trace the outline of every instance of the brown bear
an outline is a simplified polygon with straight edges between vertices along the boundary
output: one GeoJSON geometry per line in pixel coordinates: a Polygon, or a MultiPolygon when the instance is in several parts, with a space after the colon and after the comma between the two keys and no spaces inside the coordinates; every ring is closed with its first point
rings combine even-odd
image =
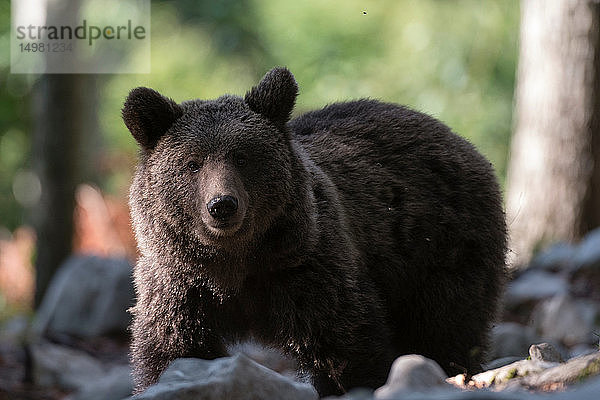
{"type": "Polygon", "coordinates": [[[193,100],[178,104],[149,88],[132,89],[123,107],[124,122],[140,146],[140,160],[130,191],[131,216],[141,255],[133,272],[138,299],[133,311],[131,355],[137,392],[152,384],[171,361],[179,357],[216,358],[226,356],[226,345],[249,337],[295,357],[322,396],[344,392],[353,387],[378,387],[384,383],[392,361],[399,355],[417,353],[436,360],[448,373],[475,371],[480,365],[504,280],[505,268],[506,230],[500,191],[491,165],[474,147],[436,119],[401,106],[367,99],[337,103],[290,120],[298,89],[293,75],[286,68],[274,68],[243,97],[226,95],[214,100],[193,100]]]}

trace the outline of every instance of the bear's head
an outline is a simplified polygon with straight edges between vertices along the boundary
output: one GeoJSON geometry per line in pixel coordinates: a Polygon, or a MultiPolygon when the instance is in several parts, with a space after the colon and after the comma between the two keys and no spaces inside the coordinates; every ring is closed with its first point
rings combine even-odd
{"type": "Polygon", "coordinates": [[[294,76],[286,68],[275,68],[266,74],[259,84],[251,89],[244,98],[227,95],[214,100],[192,100],[179,104],[151,89],[142,87],[131,90],[122,110],[124,122],[140,147],[140,160],[130,194],[133,223],[141,252],[154,251],[157,246],[182,247],[189,259],[191,252],[199,256],[219,249],[231,252],[248,247],[266,233],[285,211],[287,205],[296,201],[294,171],[300,169],[287,126],[298,91],[294,76]]]}

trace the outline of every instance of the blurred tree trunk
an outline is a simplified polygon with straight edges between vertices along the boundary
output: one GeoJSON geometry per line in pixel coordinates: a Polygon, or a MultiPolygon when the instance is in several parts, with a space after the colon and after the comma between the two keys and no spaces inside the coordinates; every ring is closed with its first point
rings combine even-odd
{"type": "Polygon", "coordinates": [[[525,0],[521,3],[520,51],[516,95],[516,116],[507,181],[507,217],[511,236],[512,266],[524,266],[537,248],[559,240],[576,240],[591,229],[600,225],[600,2],[596,0],[567,0],[563,1],[525,0]]]}
{"type": "Polygon", "coordinates": [[[58,266],[70,253],[72,244],[74,199],[75,187],[79,180],[78,149],[82,123],[80,114],[82,77],[75,75],[44,75],[38,83],[35,95],[35,129],[33,145],[34,165],[42,186],[42,194],[34,220],[37,233],[35,306],[39,306],[48,285],[58,266]]]}
{"type": "MultiPolygon", "coordinates": [[[[34,106],[33,165],[41,183],[42,191],[39,204],[32,215],[37,234],[35,307],[38,307],[54,274],[62,262],[68,257],[72,250],[74,228],[73,219],[75,204],[75,190],[79,183],[95,175],[96,170],[93,166],[98,147],[99,135],[97,112],[98,81],[96,76],[80,74],[46,74],[41,76],[34,89],[34,106]]],[[[69,20],[74,25],[77,21],[82,0],[65,0],[51,4],[47,10],[47,24],[60,25],[69,20]]]]}

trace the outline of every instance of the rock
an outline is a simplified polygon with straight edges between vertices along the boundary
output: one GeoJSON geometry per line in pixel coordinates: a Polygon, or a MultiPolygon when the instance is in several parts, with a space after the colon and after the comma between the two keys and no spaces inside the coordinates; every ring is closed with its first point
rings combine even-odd
{"type": "Polygon", "coordinates": [[[0,342],[5,343],[9,343],[12,345],[20,345],[24,343],[28,331],[29,323],[29,319],[25,316],[21,315],[17,315],[2,322],[0,328],[0,342]]]}
{"type": "Polygon", "coordinates": [[[74,392],[65,400],[119,400],[131,394],[133,388],[129,365],[106,364],[82,351],[44,341],[39,341],[29,347],[31,357],[34,383],[39,386],[50,388],[58,388],[64,391],[74,392]]]}
{"type": "Polygon", "coordinates": [[[568,293],[568,283],[563,277],[543,270],[528,270],[512,282],[508,284],[504,298],[504,305],[509,309],[514,309],[521,305],[529,302],[533,302],[559,295],[568,293]]]}
{"type": "Polygon", "coordinates": [[[581,385],[574,388],[576,389],[570,389],[552,396],[538,397],[541,400],[548,398],[548,400],[598,400],[598,393],[600,393],[600,378],[596,378],[594,379],[590,379],[581,385]]]}
{"type": "Polygon", "coordinates": [[[510,380],[541,372],[547,369],[557,365],[557,363],[551,363],[528,360],[521,360],[514,363],[496,369],[483,372],[472,377],[472,381],[476,384],[477,387],[488,387],[494,385],[498,386],[507,384],[510,380]]]}
{"type": "Polygon", "coordinates": [[[543,250],[533,258],[529,265],[529,269],[540,269],[554,272],[564,270],[570,268],[573,259],[576,253],[576,248],[570,244],[560,242],[562,243],[557,243],[543,250]]]}
{"type": "Polygon", "coordinates": [[[134,292],[131,277],[131,267],[125,259],[113,259],[83,256],[74,256],[67,260],[61,267],[52,281],[49,287],[34,321],[34,333],[40,336],[47,334],[64,334],[79,337],[94,337],[116,333],[121,334],[126,332],[130,321],[130,316],[126,310],[133,304],[134,292]]]}
{"type": "Polygon", "coordinates": [[[351,390],[347,393],[340,397],[336,396],[329,396],[321,399],[324,400],[374,400],[374,393],[372,389],[362,388],[357,388],[351,390]]]}
{"type": "Polygon", "coordinates": [[[67,397],[65,400],[120,400],[132,394],[133,386],[130,367],[125,364],[120,366],[116,366],[111,369],[103,376],[94,378],[85,385],[83,389],[78,392],[67,397]]]}
{"type": "Polygon", "coordinates": [[[241,353],[232,357],[221,358],[213,360],[205,360],[190,358],[184,358],[173,361],[160,377],[158,383],[151,386],[143,393],[134,396],[129,400],[190,400],[253,399],[260,400],[281,399],[300,400],[317,399],[318,395],[311,385],[293,381],[253,361],[241,353]]]}
{"type": "Polygon", "coordinates": [[[596,345],[580,344],[582,345],[577,345],[571,348],[569,354],[569,359],[583,356],[596,353],[597,352],[599,348],[597,344],[596,345]]]}
{"type": "Polygon", "coordinates": [[[228,346],[228,354],[233,355],[238,353],[242,353],[251,359],[268,368],[289,378],[294,379],[297,375],[297,364],[295,360],[285,356],[279,351],[275,349],[266,347],[254,341],[247,341],[228,346]]]}
{"type": "Polygon", "coordinates": [[[529,389],[541,390],[555,389],[563,389],[572,384],[580,382],[594,376],[600,375],[600,351],[593,354],[570,360],[566,363],[548,369],[538,374],[524,377],[521,384],[529,389]]]}
{"type": "Polygon", "coordinates": [[[575,269],[600,269],[600,228],[597,228],[586,235],[577,248],[573,260],[573,265],[575,269]]]}
{"type": "Polygon", "coordinates": [[[446,392],[424,393],[411,393],[404,396],[395,398],[394,400],[530,400],[530,397],[525,397],[523,393],[486,392],[484,391],[462,392],[453,392],[450,391],[446,392]]]}
{"type": "Polygon", "coordinates": [[[426,358],[422,356],[413,354],[399,357],[393,362],[386,384],[375,391],[375,399],[389,399],[398,397],[400,393],[416,391],[428,391],[435,388],[452,387],[446,381],[447,376],[440,366],[434,361],[426,358]]]}
{"type": "Polygon", "coordinates": [[[493,327],[491,333],[491,343],[489,355],[489,359],[495,359],[507,357],[518,357],[523,358],[527,356],[529,348],[532,343],[540,342],[533,328],[514,323],[501,323],[493,327]]]}
{"type": "Polygon", "coordinates": [[[544,362],[559,363],[564,362],[559,352],[551,345],[547,343],[540,343],[542,344],[533,345],[529,348],[529,352],[531,360],[535,361],[544,362]]]}
{"type": "MultiPolygon", "coordinates": [[[[600,351],[594,354],[574,359],[564,363],[539,361],[535,359],[518,361],[505,367],[487,371],[472,377],[473,386],[480,388],[493,387],[494,390],[514,390],[519,389],[548,391],[563,390],[574,383],[583,381],[600,374],[600,351]]],[[[542,353],[553,353],[548,346],[532,346],[532,355],[537,355],[536,351],[543,347],[542,353]]]]}
{"type": "Polygon", "coordinates": [[[600,227],[587,235],[579,245],[573,260],[573,265],[571,277],[572,286],[571,287],[571,292],[578,297],[585,297],[600,302],[600,227]]]}
{"type": "Polygon", "coordinates": [[[394,400],[598,400],[598,394],[600,391],[600,379],[596,379],[584,384],[580,387],[563,392],[553,393],[530,393],[520,389],[502,391],[498,392],[482,390],[451,392],[417,393],[411,393],[404,396],[395,398],[394,400]]]}
{"type": "Polygon", "coordinates": [[[581,269],[573,272],[571,276],[571,294],[576,297],[583,298],[594,301],[598,304],[600,304],[600,268],[596,269],[581,269]]]}
{"type": "Polygon", "coordinates": [[[577,249],[577,253],[573,261],[573,267],[571,273],[571,292],[578,297],[583,297],[600,302],[600,227],[587,235],[577,249]]]}
{"type": "Polygon", "coordinates": [[[53,344],[46,342],[39,342],[34,344],[30,345],[30,351],[33,369],[33,379],[36,385],[47,387],[58,387],[68,390],[78,390],[83,388],[87,385],[105,374],[105,370],[101,362],[83,352],[66,347],[53,344]]]}
{"type": "MultiPolygon", "coordinates": [[[[394,397],[394,400],[598,400],[598,393],[600,393],[600,377],[598,378],[590,378],[580,385],[569,387],[565,391],[561,391],[556,393],[531,393],[515,385],[509,390],[500,391],[480,390],[468,390],[464,391],[450,390],[444,390],[425,392],[416,392],[404,393],[400,396],[394,397]]],[[[358,397],[354,398],[346,396],[339,397],[330,397],[325,400],[370,400],[374,397],[358,397]]]]}
{"type": "Polygon", "coordinates": [[[531,317],[533,325],[541,336],[545,339],[551,339],[559,341],[568,346],[573,346],[579,344],[590,344],[594,342],[595,338],[593,333],[596,328],[595,323],[596,319],[599,314],[598,307],[594,303],[580,299],[574,299],[567,295],[560,295],[554,297],[539,304],[534,310],[531,317]]]}

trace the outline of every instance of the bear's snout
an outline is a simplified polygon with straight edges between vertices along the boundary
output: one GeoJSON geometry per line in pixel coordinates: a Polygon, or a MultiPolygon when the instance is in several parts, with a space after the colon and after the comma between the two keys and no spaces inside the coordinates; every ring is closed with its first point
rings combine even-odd
{"type": "Polygon", "coordinates": [[[227,195],[215,197],[208,202],[206,206],[209,213],[212,217],[220,221],[224,221],[226,220],[235,214],[238,208],[238,202],[237,198],[227,195]]]}
{"type": "Polygon", "coordinates": [[[201,205],[204,209],[202,213],[202,220],[204,225],[208,230],[209,235],[214,239],[215,237],[220,238],[233,235],[237,233],[243,225],[246,217],[246,207],[247,201],[242,192],[239,196],[234,190],[225,195],[223,191],[219,190],[206,197],[208,198],[201,205]]]}
{"type": "Polygon", "coordinates": [[[210,240],[237,235],[238,239],[242,236],[240,231],[246,221],[249,198],[240,175],[237,170],[221,159],[215,157],[204,163],[197,185],[199,189],[196,206],[201,215],[202,231],[206,240],[210,240]]]}

